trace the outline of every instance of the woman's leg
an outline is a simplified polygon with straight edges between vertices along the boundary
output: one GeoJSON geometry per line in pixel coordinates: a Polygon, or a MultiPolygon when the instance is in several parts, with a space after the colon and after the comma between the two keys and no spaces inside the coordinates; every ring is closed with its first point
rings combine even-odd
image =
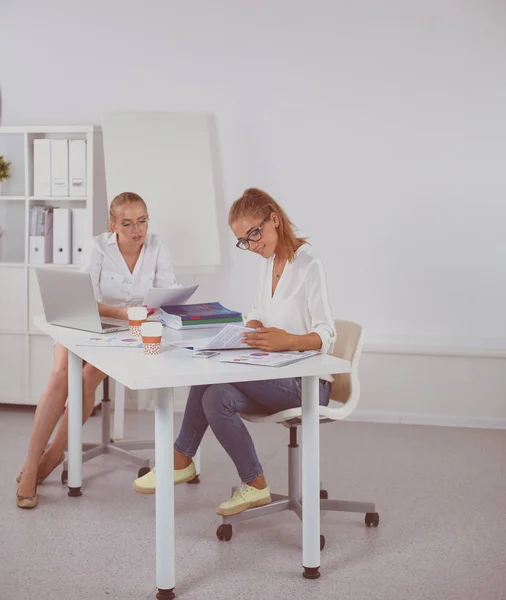
{"type": "Polygon", "coordinates": [[[186,468],[190,464],[192,459],[195,455],[205,433],[208,427],[208,423],[202,408],[202,397],[209,385],[191,386],[186,405],[180,432],[174,444],[174,469],[178,470],[186,468]]]}
{"type": "Polygon", "coordinates": [[[253,414],[262,414],[266,412],[264,408],[251,397],[246,395],[233,384],[219,384],[210,386],[205,392],[202,399],[202,406],[206,419],[218,440],[234,463],[242,481],[259,488],[265,488],[266,484],[263,478],[263,471],[251,437],[248,430],[238,413],[253,414]]]}
{"type": "MultiPolygon", "coordinates": [[[[40,462],[38,473],[39,477],[44,477],[51,471],[58,462],[67,447],[68,435],[68,409],[66,408],[62,419],[52,442],[45,452],[40,462]]],[[[98,386],[104,379],[106,375],[88,363],[83,368],[83,424],[86,422],[94,408],[96,390],[98,386]]]]}
{"type": "Polygon", "coordinates": [[[45,447],[63,411],[68,391],[68,350],[57,343],[53,350],[53,368],[47,385],[36,408],[33,427],[27,456],[23,468],[23,474],[17,492],[22,496],[31,497],[35,494],[36,481],[39,463],[45,447]]]}
{"type": "MultiPolygon", "coordinates": [[[[234,462],[242,481],[261,489],[267,485],[250,435],[238,413],[249,414],[270,414],[301,406],[301,381],[297,378],[290,378],[209,386],[202,397],[202,405],[204,414],[215,435],[234,462]]],[[[330,385],[320,381],[320,404],[328,404],[330,385]]]]}

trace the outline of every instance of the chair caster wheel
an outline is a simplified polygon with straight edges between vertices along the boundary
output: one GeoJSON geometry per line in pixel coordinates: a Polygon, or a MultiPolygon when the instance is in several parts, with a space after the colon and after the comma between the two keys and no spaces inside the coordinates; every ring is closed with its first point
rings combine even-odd
{"type": "Polygon", "coordinates": [[[200,483],[200,479],[198,473],[193,479],[187,482],[187,484],[198,484],[200,483]]]}
{"type": "Polygon", "coordinates": [[[64,469],[61,474],[61,481],[62,485],[66,485],[68,482],[68,470],[66,469],[64,469]]]}
{"type": "Polygon", "coordinates": [[[142,477],[148,473],[149,473],[151,469],[148,467],[141,467],[138,472],[138,478],[142,477]]]}
{"type": "Polygon", "coordinates": [[[324,549],[325,545],[325,537],[324,535],[320,535],[320,551],[322,551],[324,549]]]}
{"type": "Polygon", "coordinates": [[[228,524],[223,524],[218,527],[218,528],[216,533],[217,537],[220,541],[230,541],[232,537],[233,534],[232,525],[228,524]]]}
{"type": "Polygon", "coordinates": [[[365,518],[365,522],[366,526],[371,527],[378,527],[379,523],[379,514],[377,513],[366,513],[365,518]]]}
{"type": "Polygon", "coordinates": [[[328,499],[328,491],[326,490],[320,490],[320,499],[328,499]]]}

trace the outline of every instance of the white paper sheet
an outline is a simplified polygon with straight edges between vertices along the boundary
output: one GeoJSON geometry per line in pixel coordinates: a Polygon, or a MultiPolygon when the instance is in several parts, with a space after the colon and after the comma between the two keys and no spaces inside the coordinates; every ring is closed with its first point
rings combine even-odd
{"type": "Polygon", "coordinates": [[[224,358],[219,361],[222,362],[232,362],[234,363],[267,366],[274,367],[279,367],[297,362],[319,354],[319,351],[305,351],[275,352],[267,352],[259,350],[255,350],[247,354],[245,354],[231,358],[224,358]]]}
{"type": "Polygon", "coordinates": [[[192,286],[166,289],[168,288],[150,288],[144,297],[143,304],[149,308],[160,308],[161,306],[185,304],[188,299],[192,296],[199,286],[197,285],[192,286]]]}
{"type": "Polygon", "coordinates": [[[239,349],[250,349],[251,347],[241,341],[241,335],[246,332],[253,332],[255,329],[232,324],[228,324],[216,335],[212,338],[198,338],[190,340],[181,340],[170,342],[173,346],[197,350],[216,350],[239,349]]]}

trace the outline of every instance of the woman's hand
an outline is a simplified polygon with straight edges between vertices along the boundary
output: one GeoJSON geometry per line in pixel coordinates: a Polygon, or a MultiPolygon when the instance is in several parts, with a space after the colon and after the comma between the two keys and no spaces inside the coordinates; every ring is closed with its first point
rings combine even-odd
{"type": "Polygon", "coordinates": [[[98,307],[99,314],[101,317],[122,320],[128,320],[128,307],[115,307],[106,305],[101,303],[97,303],[98,307]]]}
{"type": "Polygon", "coordinates": [[[285,351],[294,349],[294,336],[283,329],[273,328],[259,328],[254,331],[256,332],[246,333],[243,336],[243,341],[248,345],[252,347],[270,352],[285,351]]]}
{"type": "Polygon", "coordinates": [[[118,308],[118,312],[119,316],[115,318],[122,320],[128,320],[128,307],[120,307],[122,308],[118,308]]]}

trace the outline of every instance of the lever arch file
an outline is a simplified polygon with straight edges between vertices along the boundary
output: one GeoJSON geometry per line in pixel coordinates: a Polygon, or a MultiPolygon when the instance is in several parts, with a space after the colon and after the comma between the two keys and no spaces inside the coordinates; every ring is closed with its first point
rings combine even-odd
{"type": "Polygon", "coordinates": [[[85,228],[86,224],[86,209],[82,208],[72,209],[72,264],[81,264],[83,252],[83,246],[86,240],[86,232],[85,228]]]}
{"type": "Polygon", "coordinates": [[[52,177],[51,188],[51,196],[69,196],[69,176],[68,153],[68,140],[51,139],[51,173],[52,177]]]}
{"type": "Polygon", "coordinates": [[[57,208],[53,210],[53,263],[58,264],[71,264],[71,213],[70,209],[57,208]]]}
{"type": "Polygon", "coordinates": [[[86,144],[85,140],[69,140],[69,178],[70,196],[85,196],[87,192],[86,191],[86,144]]]}
{"type": "Polygon", "coordinates": [[[34,162],[33,166],[34,184],[34,196],[51,196],[51,139],[35,139],[33,143],[34,162]]]}

